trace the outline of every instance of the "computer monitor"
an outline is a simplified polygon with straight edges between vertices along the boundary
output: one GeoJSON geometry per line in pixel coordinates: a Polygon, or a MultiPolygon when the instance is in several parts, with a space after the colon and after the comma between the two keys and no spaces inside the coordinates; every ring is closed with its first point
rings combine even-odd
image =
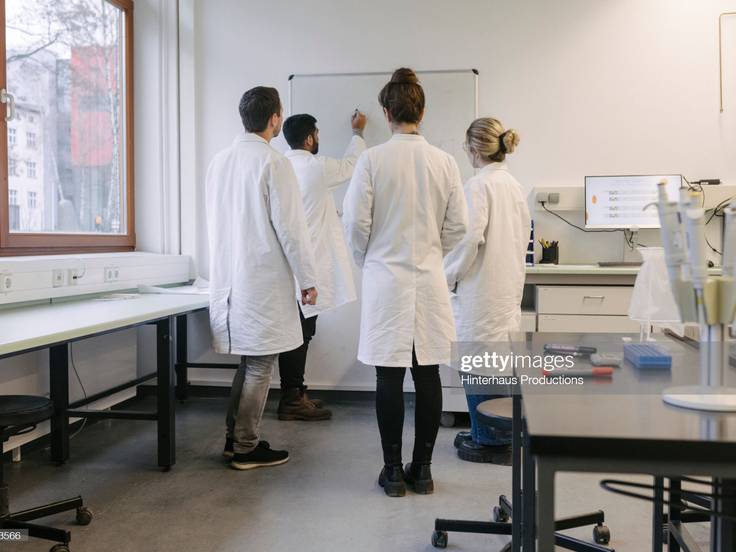
{"type": "Polygon", "coordinates": [[[660,227],[656,205],[646,206],[658,202],[658,184],[666,179],[669,198],[673,201],[679,201],[679,190],[682,186],[682,175],[639,175],[635,176],[585,176],[585,227],[591,229],[648,229],[660,227]]]}

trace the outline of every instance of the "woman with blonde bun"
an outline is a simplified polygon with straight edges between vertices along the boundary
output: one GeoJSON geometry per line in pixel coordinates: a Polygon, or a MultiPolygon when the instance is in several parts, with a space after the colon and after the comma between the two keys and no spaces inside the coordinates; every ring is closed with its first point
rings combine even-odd
{"type": "MultiPolygon", "coordinates": [[[[528,188],[524,188],[511,174],[505,162],[506,156],[514,152],[520,141],[518,133],[512,129],[506,130],[500,122],[493,118],[480,118],[472,122],[466,132],[465,149],[471,163],[479,172],[467,181],[464,187],[469,213],[469,229],[463,240],[443,260],[448,287],[456,292],[453,298],[458,342],[483,344],[485,348],[492,348],[494,343],[508,342],[510,332],[519,331],[521,323],[521,303],[525,278],[525,258],[531,230],[531,221],[527,203],[528,188]]],[[[510,434],[477,424],[476,408],[479,403],[493,397],[483,390],[466,386],[466,393],[471,421],[471,432],[460,432],[454,441],[461,459],[479,462],[507,462],[510,434]]]]}

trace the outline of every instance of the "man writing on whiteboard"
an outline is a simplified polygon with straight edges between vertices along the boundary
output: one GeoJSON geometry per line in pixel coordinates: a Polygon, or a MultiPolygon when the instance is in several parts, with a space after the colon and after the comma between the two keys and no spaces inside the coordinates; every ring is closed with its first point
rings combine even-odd
{"type": "Polygon", "coordinates": [[[316,117],[306,114],[292,115],[283,124],[284,137],[291,148],[286,154],[293,167],[297,177],[316,263],[317,277],[320,296],[317,305],[301,305],[300,316],[304,343],[296,349],[280,354],[279,365],[281,384],[281,398],[278,408],[278,419],[283,420],[317,421],[331,419],[331,412],[318,400],[310,400],[306,393],[304,378],[308,346],[316,330],[317,315],[357,300],[351,264],[342,229],[332,195],[333,191],[351,178],[357,159],[367,146],[362,136],[366,123],[366,116],[356,109],[350,119],[353,135],[342,158],[338,159],[319,155],[319,134],[316,117]]]}

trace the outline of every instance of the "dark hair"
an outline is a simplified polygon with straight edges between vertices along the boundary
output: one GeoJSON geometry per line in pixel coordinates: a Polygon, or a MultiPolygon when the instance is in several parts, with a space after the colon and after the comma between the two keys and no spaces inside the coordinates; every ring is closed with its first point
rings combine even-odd
{"type": "Polygon", "coordinates": [[[316,118],[308,114],[297,114],[287,118],[283,125],[283,134],[287,142],[292,149],[299,149],[303,147],[304,143],[309,136],[316,132],[316,118]]]}
{"type": "Polygon", "coordinates": [[[388,112],[393,122],[400,123],[420,123],[425,106],[425,94],[413,69],[401,68],[395,71],[390,80],[379,93],[379,102],[388,112]]]}
{"type": "Polygon", "coordinates": [[[244,127],[247,132],[261,132],[265,130],[271,117],[275,114],[280,114],[281,110],[281,104],[278,92],[275,88],[259,86],[251,89],[245,92],[240,100],[239,109],[240,116],[244,127]]]}

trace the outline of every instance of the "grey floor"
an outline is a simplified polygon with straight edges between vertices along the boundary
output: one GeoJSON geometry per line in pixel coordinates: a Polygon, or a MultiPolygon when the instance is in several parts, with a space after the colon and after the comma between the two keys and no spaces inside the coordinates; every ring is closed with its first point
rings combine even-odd
{"type": "MultiPolygon", "coordinates": [[[[72,514],[60,514],[47,521],[73,530],[72,552],[119,552],[364,551],[427,551],[435,517],[486,519],[499,493],[510,493],[510,468],[462,462],[456,458],[451,442],[457,429],[440,428],[433,469],[436,486],[435,495],[388,499],[376,484],[381,458],[372,402],[350,397],[329,401],[335,413],[332,421],[315,423],[279,422],[275,416],[275,403],[269,400],[263,426],[263,435],[275,447],[287,447],[291,452],[291,462],[279,467],[242,472],[229,469],[221,457],[225,399],[193,399],[179,408],[177,416],[178,461],[172,472],[164,473],[155,468],[155,423],[118,421],[95,424],[84,429],[72,442],[71,462],[61,468],[48,464],[44,450],[25,455],[22,463],[6,466],[11,492],[11,505],[15,510],[81,493],[96,515],[92,524],[82,528],[71,523],[72,514]]],[[[605,509],[616,550],[634,552],[651,550],[649,531],[650,507],[645,503],[611,495],[598,488],[598,476],[564,474],[559,478],[557,514],[564,515],[599,508],[605,509]]],[[[508,541],[508,537],[450,534],[449,551],[497,551],[508,541]]],[[[37,542],[2,546],[2,550],[28,552],[49,550],[49,543],[37,542]]],[[[404,450],[410,451],[413,413],[408,409],[404,450]]],[[[589,528],[570,533],[589,539],[589,528]]],[[[695,529],[701,539],[707,536],[706,526],[695,529]]]]}

